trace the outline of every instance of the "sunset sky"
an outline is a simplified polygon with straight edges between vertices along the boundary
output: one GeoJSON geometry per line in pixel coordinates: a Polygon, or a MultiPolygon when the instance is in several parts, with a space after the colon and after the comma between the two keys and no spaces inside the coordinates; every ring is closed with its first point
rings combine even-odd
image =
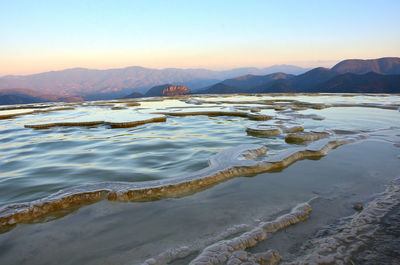
{"type": "Polygon", "coordinates": [[[105,69],[136,65],[155,68],[165,68],[170,67],[223,69],[250,66],[262,67],[277,64],[291,64],[310,67],[315,66],[331,66],[342,59],[351,58],[371,58],[400,56],[400,0],[343,1],[250,1],[233,0],[225,1],[172,1],[153,0],[129,1],[21,1],[0,0],[0,76],[11,74],[27,74],[76,67],[105,69]]]}

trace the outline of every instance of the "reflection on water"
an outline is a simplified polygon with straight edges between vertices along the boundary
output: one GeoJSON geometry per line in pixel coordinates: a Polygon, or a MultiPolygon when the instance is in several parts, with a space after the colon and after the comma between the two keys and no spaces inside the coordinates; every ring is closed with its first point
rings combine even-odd
{"type": "MultiPolygon", "coordinates": [[[[79,106],[72,110],[42,112],[34,114],[18,116],[11,119],[0,120],[0,154],[1,160],[0,205],[16,202],[33,200],[70,186],[108,181],[143,181],[176,177],[193,172],[207,166],[207,161],[210,156],[224,149],[244,143],[265,145],[271,154],[288,146],[282,135],[270,137],[255,137],[246,133],[246,127],[258,123],[245,118],[224,116],[216,117],[199,116],[169,117],[165,123],[151,123],[132,128],[108,129],[103,125],[88,127],[57,127],[46,130],[25,129],[22,125],[75,119],[94,120],[104,120],[112,114],[118,119],[122,120],[136,119],[135,108],[146,107],[148,113],[160,111],[196,112],[206,110],[211,111],[225,108],[220,105],[212,105],[216,101],[233,102],[229,107],[232,112],[236,105],[241,113],[246,102],[259,102],[266,101],[269,106],[272,100],[279,100],[276,104],[282,105],[286,98],[289,106],[293,100],[304,102],[333,103],[377,103],[391,105],[400,103],[400,97],[354,96],[349,97],[337,96],[289,96],[265,96],[261,97],[248,96],[194,97],[204,105],[187,104],[188,100],[169,99],[162,101],[142,101],[139,106],[134,106],[124,110],[111,110],[114,105],[123,106],[124,103],[111,102],[100,108],[95,103],[79,106]]],[[[326,129],[357,130],[377,129],[399,125],[399,112],[385,109],[358,107],[336,107],[317,110],[311,109],[295,112],[301,114],[316,114],[323,116],[326,120],[300,119],[306,130],[326,129]]],[[[296,117],[270,109],[264,109],[262,114],[274,115],[281,120],[292,119],[296,117]]],[[[15,113],[35,110],[33,109],[2,111],[15,113]]]]}
{"type": "MultiPolygon", "coordinates": [[[[285,125],[293,121],[303,126],[305,131],[325,131],[334,136],[368,133],[371,140],[349,145],[335,150],[325,158],[315,161],[300,161],[281,172],[261,174],[252,178],[240,178],[231,180],[208,189],[179,199],[166,199],[156,202],[126,204],[104,201],[82,208],[56,221],[20,226],[0,236],[0,263],[9,264],[25,263],[34,264],[52,263],[67,264],[108,262],[114,264],[138,264],[171,248],[187,245],[196,253],[211,243],[206,239],[217,235],[231,226],[245,224],[251,227],[257,219],[267,219],[315,196],[320,196],[333,200],[324,205],[331,207],[342,198],[347,198],[332,214],[332,219],[351,213],[348,203],[367,199],[369,195],[380,190],[400,171],[398,158],[399,150],[393,144],[400,143],[400,125],[400,96],[338,95],[300,95],[250,96],[209,96],[157,101],[140,101],[141,106],[128,106],[129,102],[92,102],[67,110],[30,113],[0,120],[0,205],[31,201],[45,197],[65,188],[95,183],[120,181],[131,182],[171,179],[187,175],[207,167],[209,158],[222,150],[244,144],[259,144],[267,147],[267,156],[277,155],[297,145],[285,143],[285,133],[272,136],[253,135],[246,132],[247,128],[266,121],[251,120],[247,117],[206,115],[168,116],[165,122],[144,124],[136,127],[112,129],[105,124],[86,127],[54,127],[42,130],[24,128],[24,125],[76,119],[105,121],[107,117],[127,121],[137,119],[136,113],[220,111],[241,112],[273,116],[268,123],[285,125]],[[312,119],[309,114],[319,115],[325,119],[312,119]],[[305,103],[327,104],[317,108],[305,103]],[[24,258],[14,252],[22,248],[24,258]],[[127,109],[112,110],[115,105],[127,109]],[[60,245],[68,245],[61,254],[60,245]],[[374,103],[370,108],[364,103],[374,103]],[[38,245],[28,244],[34,240],[38,245]],[[70,257],[76,250],[79,254],[70,257]],[[84,254],[78,249],[86,249],[84,254]]],[[[330,220],[312,216],[309,223],[319,225],[330,220]]],[[[177,260],[175,264],[187,264],[188,260],[177,260]]],[[[20,110],[13,110],[17,114],[25,114],[20,110]]]]}

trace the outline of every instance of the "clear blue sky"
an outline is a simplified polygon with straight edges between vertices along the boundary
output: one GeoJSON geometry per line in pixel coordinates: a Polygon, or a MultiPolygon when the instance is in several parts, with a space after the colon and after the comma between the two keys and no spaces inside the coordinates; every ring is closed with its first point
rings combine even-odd
{"type": "Polygon", "coordinates": [[[130,65],[138,65],[157,68],[172,67],[201,67],[217,69],[247,66],[266,66],[274,64],[295,64],[304,66],[329,65],[346,58],[372,58],[390,56],[400,56],[400,0],[358,0],[260,1],[216,1],[175,1],[171,0],[111,1],[68,1],[54,0],[42,1],[0,0],[0,75],[11,74],[23,74],[74,67],[103,68],[122,67],[130,65]]]}

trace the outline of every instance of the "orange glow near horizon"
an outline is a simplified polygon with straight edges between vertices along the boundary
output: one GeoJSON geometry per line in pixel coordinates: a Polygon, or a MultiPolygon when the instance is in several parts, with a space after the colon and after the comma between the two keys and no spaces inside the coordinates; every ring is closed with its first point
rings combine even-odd
{"type": "Polygon", "coordinates": [[[72,1],[0,1],[0,10],[3,11],[0,17],[0,76],[29,74],[80,67],[94,69],[123,68],[129,66],[140,66],[150,68],[202,68],[219,70],[243,67],[265,67],[278,64],[287,64],[310,68],[318,66],[330,67],[343,59],[374,59],[384,57],[400,57],[400,36],[398,28],[400,18],[398,14],[400,0],[370,1],[355,0],[351,1],[261,1],[257,0],[239,1],[185,1],[181,0],[167,1],[156,0],[140,1],[72,1]]]}
{"type": "Polygon", "coordinates": [[[234,49],[229,47],[225,49],[216,49],[212,51],[199,51],[177,50],[162,51],[148,50],[136,52],[127,50],[113,51],[98,51],[94,50],[78,51],[46,51],[36,52],[29,54],[12,54],[2,55],[1,62],[8,62],[0,64],[0,76],[9,75],[22,75],[80,67],[94,69],[99,69],[122,68],[130,66],[138,66],[161,69],[164,68],[202,68],[218,70],[229,69],[241,67],[265,67],[278,64],[287,64],[310,68],[319,66],[330,67],[342,60],[352,58],[367,59],[397,55],[392,50],[384,54],[378,52],[370,53],[368,57],[363,54],[355,54],[350,51],[341,50],[341,55],[338,51],[329,53],[323,50],[318,54],[312,47],[303,49],[303,53],[290,49],[286,52],[273,49],[273,52],[267,48],[257,47],[253,49],[234,49]]]}

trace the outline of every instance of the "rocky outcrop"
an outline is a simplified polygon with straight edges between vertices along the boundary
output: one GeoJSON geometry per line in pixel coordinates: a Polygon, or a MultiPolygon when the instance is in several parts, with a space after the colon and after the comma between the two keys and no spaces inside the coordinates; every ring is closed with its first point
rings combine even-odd
{"type": "Polygon", "coordinates": [[[165,85],[156,86],[149,89],[145,95],[146,97],[161,96],[175,96],[187,94],[191,93],[190,89],[182,85],[163,84],[165,85]]]}

